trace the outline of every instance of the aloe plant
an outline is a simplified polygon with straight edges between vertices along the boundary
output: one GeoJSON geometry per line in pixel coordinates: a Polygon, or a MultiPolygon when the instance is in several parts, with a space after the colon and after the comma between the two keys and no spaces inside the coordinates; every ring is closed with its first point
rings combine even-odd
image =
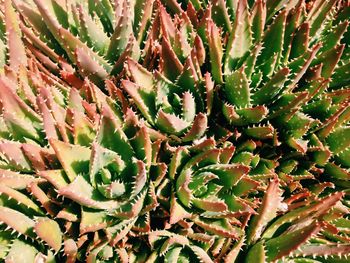
{"type": "Polygon", "coordinates": [[[347,262],[350,255],[349,218],[350,121],[349,32],[350,3],[344,0],[315,1],[295,0],[234,0],[230,1],[110,0],[93,1],[69,0],[2,0],[0,22],[0,258],[6,262],[304,262],[347,262]]]}

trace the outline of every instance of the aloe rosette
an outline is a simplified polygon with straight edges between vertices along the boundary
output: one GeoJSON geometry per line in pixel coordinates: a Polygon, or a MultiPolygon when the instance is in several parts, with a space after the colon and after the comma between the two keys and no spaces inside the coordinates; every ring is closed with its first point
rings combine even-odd
{"type": "Polygon", "coordinates": [[[347,262],[350,251],[349,228],[349,170],[350,166],[349,89],[349,2],[344,0],[314,1],[296,0],[235,0],[231,1],[115,0],[90,1],[72,0],[3,0],[0,6],[0,219],[1,223],[0,258],[8,262],[301,262],[347,262]]]}

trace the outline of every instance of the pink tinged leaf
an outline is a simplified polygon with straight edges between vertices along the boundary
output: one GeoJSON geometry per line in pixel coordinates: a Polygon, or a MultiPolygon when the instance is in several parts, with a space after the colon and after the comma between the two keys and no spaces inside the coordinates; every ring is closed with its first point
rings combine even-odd
{"type": "Polygon", "coordinates": [[[78,145],[74,145],[62,142],[54,139],[50,139],[49,141],[57,156],[59,161],[71,182],[76,176],[81,173],[87,173],[88,169],[91,151],[89,148],[83,147],[78,145]]]}
{"type": "Polygon", "coordinates": [[[76,261],[76,260],[78,249],[77,245],[73,239],[68,239],[64,241],[64,255],[68,256],[67,257],[67,263],[75,263],[76,261]]]}
{"type": "MultiPolygon", "coordinates": [[[[84,235],[86,233],[98,231],[98,230],[106,228],[109,225],[107,224],[108,218],[107,213],[104,211],[99,211],[88,209],[84,207],[82,207],[81,212],[80,226],[79,227],[80,231],[80,235],[84,235]]],[[[79,244],[78,242],[78,246],[79,248],[79,244]]],[[[108,222],[111,223],[113,222],[108,222]]]]}
{"type": "Polygon", "coordinates": [[[219,184],[225,187],[229,188],[237,184],[241,178],[249,172],[250,168],[247,166],[239,164],[211,164],[213,165],[208,165],[198,170],[198,173],[204,172],[204,171],[213,173],[213,174],[217,175],[220,180],[219,184]]]}
{"type": "Polygon", "coordinates": [[[21,148],[21,144],[20,143],[3,140],[4,141],[0,141],[0,153],[7,162],[9,166],[16,170],[25,172],[26,171],[32,171],[32,166],[25,155],[24,154],[21,148]]]}
{"type": "Polygon", "coordinates": [[[206,55],[204,45],[202,40],[199,35],[196,35],[194,42],[194,46],[191,53],[192,57],[194,54],[198,60],[199,66],[203,65],[203,64],[205,61],[206,55]]]}
{"type": "Polygon", "coordinates": [[[145,36],[148,25],[152,19],[152,13],[154,2],[154,0],[147,0],[143,5],[143,9],[142,16],[140,19],[139,23],[136,24],[136,21],[135,23],[137,26],[137,40],[139,45],[140,45],[145,36]]]}
{"type": "Polygon", "coordinates": [[[93,141],[94,137],[95,139],[96,133],[95,128],[93,124],[83,113],[76,110],[74,110],[73,113],[73,132],[74,144],[84,146],[90,146],[93,141]]]}
{"type": "Polygon", "coordinates": [[[342,192],[337,192],[307,206],[304,206],[293,210],[287,213],[283,216],[277,219],[272,225],[267,228],[262,237],[265,238],[271,238],[280,226],[286,223],[293,222],[297,222],[303,220],[317,218],[324,215],[341,200],[344,195],[342,192]]]}
{"type": "Polygon", "coordinates": [[[258,215],[255,215],[251,221],[247,236],[247,240],[248,244],[255,243],[259,238],[267,224],[271,220],[276,217],[279,206],[280,207],[282,199],[281,196],[282,192],[279,187],[279,181],[276,176],[270,183],[266,191],[261,204],[258,211],[257,210],[258,215]]]}
{"type": "Polygon", "coordinates": [[[137,61],[140,57],[141,54],[140,47],[137,42],[133,34],[131,34],[128,41],[126,48],[115,63],[111,72],[109,73],[112,75],[117,75],[122,72],[124,68],[124,64],[127,59],[133,59],[137,61]]]}
{"type": "Polygon", "coordinates": [[[224,164],[228,164],[230,161],[235,151],[235,147],[233,145],[231,146],[226,147],[222,149],[221,148],[220,157],[220,163],[224,164]]]}
{"type": "Polygon", "coordinates": [[[58,56],[55,52],[55,51],[48,47],[47,43],[43,42],[33,31],[22,23],[19,25],[22,32],[24,33],[25,37],[31,41],[35,47],[36,47],[49,57],[52,61],[57,62],[61,59],[64,60],[58,56]]]}
{"type": "Polygon", "coordinates": [[[159,14],[161,25],[161,29],[164,36],[170,43],[170,41],[172,42],[175,37],[175,26],[171,19],[171,17],[166,11],[165,7],[164,7],[160,2],[158,6],[159,8],[159,14]]]}
{"type": "Polygon", "coordinates": [[[13,189],[22,190],[26,188],[30,183],[35,182],[39,183],[44,181],[40,179],[35,177],[31,175],[22,174],[8,170],[6,170],[0,169],[0,184],[5,186],[10,187],[13,189]]]}
{"type": "Polygon", "coordinates": [[[23,152],[30,162],[33,168],[37,171],[45,170],[47,167],[46,163],[47,159],[49,159],[52,154],[52,152],[45,148],[42,148],[32,144],[22,144],[21,148],[23,152]]]}
{"type": "Polygon", "coordinates": [[[292,148],[296,150],[301,153],[305,154],[307,152],[308,146],[308,141],[306,140],[298,139],[291,137],[287,139],[286,143],[292,148]]]}
{"type": "Polygon", "coordinates": [[[224,212],[228,210],[228,206],[226,205],[224,201],[214,197],[215,198],[194,198],[192,199],[192,203],[194,206],[207,212],[207,211],[216,212],[224,212]]]}
{"type": "Polygon", "coordinates": [[[183,161],[189,157],[189,153],[185,147],[178,147],[175,152],[171,159],[171,161],[169,167],[169,175],[171,179],[175,179],[175,175],[179,172],[179,167],[182,165],[183,161]]]}
{"type": "Polygon", "coordinates": [[[14,69],[14,70],[18,70],[21,65],[27,66],[27,59],[24,45],[21,39],[21,31],[19,27],[19,19],[18,15],[14,10],[12,6],[12,0],[4,0],[4,10],[6,29],[7,36],[8,40],[9,56],[9,61],[10,67],[14,69]]]}
{"type": "Polygon", "coordinates": [[[112,200],[103,200],[101,197],[101,200],[96,199],[96,190],[81,176],[77,176],[72,183],[66,186],[59,189],[58,193],[78,203],[83,206],[96,209],[107,210],[113,210],[120,206],[119,202],[112,200]]]}
{"type": "Polygon", "coordinates": [[[49,215],[54,216],[52,217],[56,216],[55,208],[49,197],[46,194],[38,185],[39,184],[32,182],[34,183],[30,183],[27,188],[34,197],[39,201],[42,206],[46,211],[49,215]]]}
{"type": "Polygon", "coordinates": [[[92,58],[91,59],[91,55],[81,48],[77,48],[75,49],[75,53],[77,64],[77,65],[82,75],[82,76],[87,77],[93,81],[95,83],[100,86],[104,86],[104,81],[108,76],[108,74],[106,70],[96,61],[92,58]]]}
{"type": "Polygon", "coordinates": [[[35,222],[31,219],[25,215],[15,210],[6,207],[0,206],[0,221],[4,223],[8,226],[13,229],[17,232],[24,235],[31,237],[35,237],[34,236],[32,231],[35,224],[35,222]]]}
{"type": "Polygon", "coordinates": [[[197,15],[197,12],[194,6],[190,0],[187,5],[186,12],[187,15],[191,21],[192,25],[196,28],[198,28],[198,23],[199,23],[197,15]]]}
{"type": "Polygon", "coordinates": [[[245,239],[243,238],[245,237],[241,237],[232,247],[228,253],[226,255],[224,259],[224,263],[230,263],[235,262],[237,257],[241,250],[244,244],[245,239]]]}
{"type": "Polygon", "coordinates": [[[177,57],[169,42],[170,41],[165,38],[162,39],[161,57],[159,66],[160,68],[160,72],[163,74],[172,81],[173,81],[180,75],[184,68],[184,67],[180,61],[177,57]]]}
{"type": "Polygon", "coordinates": [[[57,136],[59,135],[65,142],[69,142],[68,133],[67,129],[66,128],[66,110],[60,105],[56,102],[55,93],[56,92],[54,88],[49,89],[45,87],[41,87],[40,90],[40,95],[42,98],[42,100],[39,100],[38,103],[42,104],[43,110],[43,114],[45,111],[45,115],[49,131],[52,133],[55,132],[51,129],[53,129],[52,125],[54,122],[54,124],[57,129],[57,136]],[[47,109],[43,106],[44,102],[45,103],[48,109],[47,109]],[[51,119],[50,115],[52,115],[51,119]]]}
{"type": "Polygon", "coordinates": [[[56,122],[50,112],[50,111],[45,103],[43,98],[41,96],[37,96],[37,104],[42,115],[43,121],[44,130],[46,135],[46,138],[49,139],[53,138],[54,139],[58,139],[59,137],[58,131],[56,129],[56,122]]]}
{"type": "Polygon", "coordinates": [[[269,125],[264,126],[254,127],[248,128],[244,131],[247,135],[257,139],[267,139],[272,138],[274,133],[274,129],[273,126],[269,125]]]}
{"type": "Polygon", "coordinates": [[[302,59],[302,63],[295,72],[291,72],[295,74],[293,78],[293,80],[288,86],[286,89],[286,92],[291,92],[296,86],[299,81],[305,73],[309,67],[316,56],[317,53],[321,46],[320,44],[316,44],[311,50],[307,52],[301,57],[291,62],[288,67],[290,68],[294,66],[293,63],[298,63],[299,59],[302,59]]]}
{"type": "Polygon", "coordinates": [[[208,71],[205,75],[205,81],[206,99],[206,103],[207,115],[211,115],[210,114],[212,110],[213,101],[214,95],[214,82],[211,78],[211,75],[208,71]]]}
{"type": "Polygon", "coordinates": [[[182,171],[176,182],[176,184],[177,194],[179,199],[186,207],[190,207],[193,197],[191,189],[190,191],[189,185],[191,181],[191,170],[189,169],[182,171]]]}
{"type": "Polygon", "coordinates": [[[19,191],[16,190],[4,185],[0,185],[0,192],[1,194],[6,196],[10,199],[15,199],[19,206],[23,206],[25,209],[29,209],[31,213],[35,214],[36,215],[42,215],[44,214],[41,210],[39,206],[35,203],[28,197],[24,194],[19,191]]]}
{"type": "Polygon", "coordinates": [[[5,77],[1,77],[0,80],[0,102],[2,106],[1,110],[4,115],[4,119],[11,123],[11,120],[15,120],[18,119],[19,123],[23,124],[33,135],[36,140],[39,136],[36,131],[38,125],[41,121],[40,116],[34,111],[17,95],[12,87],[15,84],[12,81],[5,77]]]}
{"type": "Polygon", "coordinates": [[[43,170],[45,171],[40,171],[38,174],[39,177],[43,178],[49,182],[51,184],[58,190],[68,185],[69,181],[64,171],[65,170],[43,170]]]}
{"type": "Polygon", "coordinates": [[[189,127],[190,123],[180,118],[173,114],[166,113],[162,110],[160,110],[157,117],[156,122],[157,126],[164,131],[168,133],[178,135],[182,133],[183,131],[189,127]]]}
{"type": "Polygon", "coordinates": [[[216,144],[216,143],[213,137],[211,137],[202,141],[200,141],[194,142],[194,144],[188,148],[191,152],[200,152],[209,150],[215,148],[216,144]]]}
{"type": "Polygon", "coordinates": [[[306,244],[301,247],[293,252],[293,256],[313,256],[318,255],[316,256],[321,257],[334,256],[344,256],[346,259],[346,255],[350,255],[350,245],[348,244],[306,244]]]}
{"type": "Polygon", "coordinates": [[[130,199],[132,199],[138,195],[145,186],[147,178],[147,174],[146,167],[145,163],[139,160],[138,159],[135,163],[136,169],[136,174],[134,178],[134,182],[130,199]]]}
{"type": "Polygon", "coordinates": [[[316,58],[312,65],[315,65],[319,63],[323,63],[323,65],[321,75],[323,77],[326,79],[331,77],[342,55],[345,48],[345,44],[340,44],[342,45],[338,45],[331,49],[322,53],[318,58],[316,58]]]}
{"type": "Polygon", "coordinates": [[[211,66],[213,77],[216,82],[221,83],[223,82],[222,64],[223,50],[221,40],[221,34],[218,27],[216,25],[212,20],[208,20],[210,21],[207,21],[206,33],[209,45],[209,51],[211,66]]]}
{"type": "MultiPolygon", "coordinates": [[[[150,105],[151,104],[142,97],[143,90],[141,86],[137,85],[134,83],[127,80],[122,80],[122,86],[125,91],[132,97],[135,102],[135,103],[147,120],[148,121],[152,124],[154,123],[154,114],[152,110],[154,106],[150,105]]],[[[153,95],[150,92],[149,95],[153,95]]]]}
{"type": "Polygon", "coordinates": [[[60,73],[61,78],[65,81],[70,85],[76,89],[80,89],[83,86],[84,82],[79,78],[78,77],[75,73],[64,71],[66,70],[61,70],[60,73]]]}
{"type": "Polygon", "coordinates": [[[184,209],[178,202],[175,196],[175,194],[173,194],[170,203],[170,219],[169,223],[171,224],[175,224],[181,220],[188,218],[192,215],[184,209]]]}
{"type": "Polygon", "coordinates": [[[243,233],[244,232],[240,229],[231,225],[227,219],[211,220],[207,220],[201,219],[195,216],[192,220],[195,224],[207,231],[220,236],[221,237],[225,237],[229,238],[238,239],[243,233]]]}
{"type": "Polygon", "coordinates": [[[57,222],[53,220],[46,218],[44,219],[39,219],[35,224],[35,232],[38,236],[41,239],[57,252],[60,250],[62,241],[63,235],[57,222]]]}
{"type": "Polygon", "coordinates": [[[192,141],[200,138],[204,135],[207,128],[208,124],[207,116],[204,114],[203,113],[199,113],[194,120],[191,128],[184,136],[182,139],[182,141],[186,142],[188,141],[192,141]]]}
{"type": "Polygon", "coordinates": [[[78,89],[76,88],[71,88],[69,92],[68,106],[71,110],[72,109],[76,110],[82,113],[85,111],[83,106],[82,105],[83,99],[79,93],[78,89]]]}
{"type": "Polygon", "coordinates": [[[130,201],[123,205],[121,207],[114,211],[113,215],[118,218],[123,219],[130,219],[134,218],[137,219],[137,217],[140,213],[142,210],[145,199],[145,198],[147,191],[143,190],[134,198],[130,201]]]}
{"type": "Polygon", "coordinates": [[[31,50],[30,51],[37,60],[41,62],[42,66],[45,66],[51,72],[55,74],[57,74],[60,70],[59,66],[53,62],[50,58],[34,47],[29,43],[28,44],[26,40],[25,42],[27,50],[31,50]]]}
{"type": "Polygon", "coordinates": [[[204,249],[198,246],[191,245],[190,247],[192,251],[193,251],[197,258],[200,262],[207,263],[214,263],[214,262],[205,251],[204,249]]]}
{"type": "Polygon", "coordinates": [[[112,163],[113,163],[115,168],[116,168],[115,172],[120,172],[124,169],[125,165],[124,162],[118,154],[108,149],[103,147],[97,143],[95,142],[94,144],[93,142],[89,166],[90,181],[91,185],[95,187],[96,185],[96,178],[99,172],[105,167],[112,163]]]}

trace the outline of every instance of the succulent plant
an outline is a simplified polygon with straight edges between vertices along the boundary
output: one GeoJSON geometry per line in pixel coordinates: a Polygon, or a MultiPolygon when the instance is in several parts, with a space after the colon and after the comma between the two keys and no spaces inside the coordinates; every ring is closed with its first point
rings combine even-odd
{"type": "Polygon", "coordinates": [[[313,262],[347,262],[350,255],[350,160],[350,35],[349,31],[350,3],[345,0],[230,0],[197,1],[151,0],[64,0],[2,0],[0,7],[0,258],[6,262],[313,262]]]}

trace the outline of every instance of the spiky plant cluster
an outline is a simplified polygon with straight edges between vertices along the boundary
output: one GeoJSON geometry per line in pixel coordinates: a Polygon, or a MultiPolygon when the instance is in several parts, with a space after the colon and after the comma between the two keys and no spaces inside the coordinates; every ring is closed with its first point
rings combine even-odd
{"type": "Polygon", "coordinates": [[[350,16],[350,2],[345,0],[202,0],[87,0],[1,0],[0,20],[0,258],[6,262],[237,262],[257,263],[270,262],[349,262],[350,250],[350,34],[347,30],[350,16]]]}

